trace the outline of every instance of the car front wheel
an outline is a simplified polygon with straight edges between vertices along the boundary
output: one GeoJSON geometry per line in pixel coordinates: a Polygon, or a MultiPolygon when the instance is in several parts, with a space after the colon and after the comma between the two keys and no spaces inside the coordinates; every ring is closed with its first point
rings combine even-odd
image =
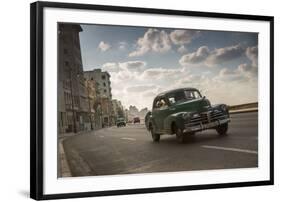
{"type": "Polygon", "coordinates": [[[183,130],[177,127],[176,128],[176,137],[178,142],[180,143],[184,143],[186,139],[186,136],[183,132],[183,130]]]}
{"type": "Polygon", "coordinates": [[[226,124],[223,124],[217,127],[216,130],[219,135],[226,135],[227,133],[228,127],[228,123],[224,123],[226,124]]]}

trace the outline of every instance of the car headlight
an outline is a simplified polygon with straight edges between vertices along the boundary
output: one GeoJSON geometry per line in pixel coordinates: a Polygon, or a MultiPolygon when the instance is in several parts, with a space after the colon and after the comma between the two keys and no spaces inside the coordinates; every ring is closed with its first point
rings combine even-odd
{"type": "Polygon", "coordinates": [[[194,118],[196,118],[200,117],[200,114],[199,113],[195,113],[191,116],[194,118]]]}
{"type": "Polygon", "coordinates": [[[185,120],[190,119],[191,115],[191,113],[187,112],[186,112],[182,114],[182,116],[185,120]]]}

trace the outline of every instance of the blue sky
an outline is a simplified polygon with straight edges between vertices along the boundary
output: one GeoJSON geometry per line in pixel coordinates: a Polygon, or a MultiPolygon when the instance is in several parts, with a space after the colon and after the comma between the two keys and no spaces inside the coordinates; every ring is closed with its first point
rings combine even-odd
{"type": "Polygon", "coordinates": [[[250,33],[215,31],[172,29],[141,27],[115,26],[107,25],[82,25],[83,30],[80,34],[81,50],[84,70],[91,70],[95,68],[101,68],[111,74],[112,90],[113,97],[120,100],[126,108],[130,105],[135,105],[139,108],[147,107],[151,109],[151,104],[155,95],[164,90],[174,88],[187,86],[199,88],[214,103],[238,104],[257,101],[258,43],[258,33],[250,33]],[[237,94],[243,93],[243,97],[238,98],[237,94]]]}

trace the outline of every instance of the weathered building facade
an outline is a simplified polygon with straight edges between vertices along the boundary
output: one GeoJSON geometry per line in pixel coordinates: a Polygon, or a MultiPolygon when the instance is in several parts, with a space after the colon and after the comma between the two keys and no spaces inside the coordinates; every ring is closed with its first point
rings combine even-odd
{"type": "Polygon", "coordinates": [[[87,99],[87,94],[83,72],[80,44],[79,34],[82,30],[81,26],[74,24],[65,24],[58,24],[58,125],[59,133],[74,132],[78,132],[82,130],[86,130],[86,125],[89,121],[87,99]]]}
{"type": "Polygon", "coordinates": [[[90,125],[92,130],[95,129],[100,129],[102,126],[102,119],[101,104],[100,93],[99,91],[97,82],[95,80],[91,80],[85,79],[85,83],[87,88],[88,97],[88,101],[90,120],[90,125]]]}
{"type": "Polygon", "coordinates": [[[111,88],[110,75],[108,72],[104,72],[99,69],[95,69],[91,71],[84,71],[84,76],[87,80],[96,82],[97,88],[99,92],[99,97],[100,111],[102,119],[102,127],[105,127],[113,125],[115,123],[115,119],[113,115],[112,97],[111,88]]]}
{"type": "Polygon", "coordinates": [[[112,102],[112,98],[110,76],[109,72],[104,72],[99,69],[95,69],[91,71],[83,71],[79,34],[82,30],[81,26],[76,24],[60,23],[58,25],[58,106],[58,130],[59,134],[72,132],[76,133],[82,131],[100,129],[100,128],[114,125],[117,117],[122,115],[123,109],[120,101],[116,100],[112,102]]]}
{"type": "Polygon", "coordinates": [[[95,69],[91,71],[84,71],[84,77],[88,80],[93,80],[97,82],[98,87],[100,94],[101,97],[106,97],[110,99],[112,99],[111,86],[110,78],[110,74],[107,72],[106,71],[104,72],[100,69],[95,69]]]}

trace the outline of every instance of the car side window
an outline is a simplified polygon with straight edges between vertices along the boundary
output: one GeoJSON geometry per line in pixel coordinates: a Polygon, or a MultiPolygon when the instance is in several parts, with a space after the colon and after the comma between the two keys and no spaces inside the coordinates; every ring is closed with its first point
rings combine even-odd
{"type": "Polygon", "coordinates": [[[164,98],[159,98],[161,99],[157,99],[155,102],[154,109],[164,109],[168,107],[167,103],[164,98]]]}
{"type": "Polygon", "coordinates": [[[190,100],[194,99],[194,95],[193,91],[184,91],[185,95],[185,99],[190,100]]]}
{"type": "Polygon", "coordinates": [[[160,109],[164,109],[167,108],[168,104],[167,106],[167,103],[164,98],[161,98],[159,101],[159,107],[160,109]]]}
{"type": "Polygon", "coordinates": [[[171,105],[174,105],[172,104],[176,103],[175,97],[169,97],[168,99],[171,105]]]}
{"type": "Polygon", "coordinates": [[[201,96],[198,91],[194,91],[194,97],[197,99],[201,97],[201,96]]]}

